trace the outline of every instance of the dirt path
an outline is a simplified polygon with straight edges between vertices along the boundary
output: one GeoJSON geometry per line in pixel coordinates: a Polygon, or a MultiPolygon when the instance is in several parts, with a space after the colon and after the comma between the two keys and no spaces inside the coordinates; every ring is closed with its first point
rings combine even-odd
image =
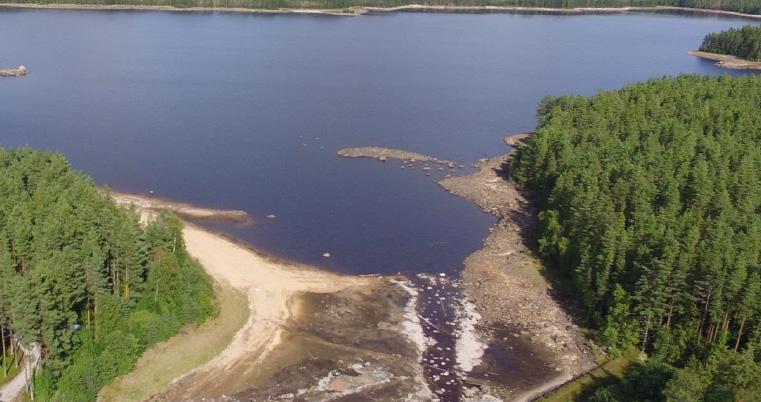
{"type": "Polygon", "coordinates": [[[21,370],[12,380],[0,388],[0,402],[12,402],[16,400],[20,397],[24,390],[26,386],[26,378],[25,371],[21,370]]]}

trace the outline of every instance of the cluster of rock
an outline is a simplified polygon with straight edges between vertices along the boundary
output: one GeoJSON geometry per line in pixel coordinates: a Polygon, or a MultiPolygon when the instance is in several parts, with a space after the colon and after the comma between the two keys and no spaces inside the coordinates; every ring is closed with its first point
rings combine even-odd
{"type": "Polygon", "coordinates": [[[6,68],[0,69],[0,77],[16,77],[23,76],[27,75],[27,68],[22,65],[15,68],[6,68]]]}
{"type": "Polygon", "coordinates": [[[341,149],[337,152],[339,156],[354,158],[372,158],[384,161],[391,159],[399,160],[407,163],[424,162],[428,162],[447,166],[452,169],[456,167],[463,167],[463,165],[453,161],[442,159],[427,155],[414,152],[391,148],[375,147],[356,147],[352,148],[345,148],[341,149]]]}
{"type": "MultiPolygon", "coordinates": [[[[491,327],[509,328],[514,336],[529,340],[540,356],[548,356],[547,365],[553,366],[560,376],[570,377],[594,365],[582,334],[571,318],[555,299],[552,287],[540,272],[539,263],[527,247],[536,231],[536,211],[515,186],[505,177],[512,156],[508,154],[498,157],[480,160],[477,166],[479,170],[471,175],[447,178],[439,182],[447,191],[473,201],[484,210],[499,217],[500,221],[491,228],[482,249],[467,257],[462,275],[466,294],[476,305],[482,317],[481,327],[486,330],[491,327]]],[[[521,136],[514,144],[522,142],[527,136],[521,136]]]]}

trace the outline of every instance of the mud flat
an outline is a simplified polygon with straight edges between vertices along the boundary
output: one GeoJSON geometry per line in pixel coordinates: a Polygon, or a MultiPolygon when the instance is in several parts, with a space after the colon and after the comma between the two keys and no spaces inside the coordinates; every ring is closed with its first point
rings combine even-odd
{"type": "Polygon", "coordinates": [[[372,158],[384,161],[389,159],[393,159],[411,163],[418,162],[427,162],[445,165],[451,168],[461,165],[456,162],[418,153],[398,149],[377,147],[355,147],[353,148],[344,148],[337,151],[338,156],[353,158],[372,158]]]}
{"type": "Polygon", "coordinates": [[[730,55],[721,54],[699,51],[690,51],[688,54],[704,59],[714,61],[717,66],[730,69],[749,70],[761,70],[761,62],[756,62],[747,60],[730,55]]]}
{"type": "Polygon", "coordinates": [[[511,154],[479,161],[477,173],[445,179],[439,182],[447,191],[473,201],[485,211],[498,216],[500,220],[490,231],[482,249],[467,257],[462,275],[465,296],[474,303],[481,318],[475,325],[482,338],[489,339],[489,345],[480,364],[471,371],[469,382],[480,386],[480,390],[472,389],[464,393],[477,396],[485,391],[506,400],[528,400],[567,381],[594,366],[593,358],[584,345],[584,337],[571,318],[552,296],[552,287],[541,274],[539,263],[528,248],[534,237],[536,222],[536,210],[513,184],[504,177],[511,161],[511,154]]]}
{"type": "Polygon", "coordinates": [[[217,220],[234,222],[239,223],[248,223],[252,221],[249,216],[245,211],[237,210],[229,210],[200,207],[164,199],[136,194],[110,191],[110,195],[118,205],[133,206],[145,214],[156,214],[162,211],[171,211],[182,217],[186,218],[206,220],[217,220]]]}

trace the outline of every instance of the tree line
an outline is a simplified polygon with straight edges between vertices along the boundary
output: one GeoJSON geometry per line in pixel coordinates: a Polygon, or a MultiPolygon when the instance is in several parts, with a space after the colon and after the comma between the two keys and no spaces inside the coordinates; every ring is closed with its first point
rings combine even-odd
{"type": "Polygon", "coordinates": [[[761,369],[758,350],[761,332],[761,76],[739,78],[684,76],[654,80],[590,97],[569,96],[546,98],[539,106],[539,127],[526,146],[518,150],[511,168],[511,178],[534,194],[541,208],[538,249],[547,264],[570,278],[586,308],[586,320],[596,331],[597,340],[614,355],[635,348],[650,355],[650,359],[619,384],[598,390],[591,400],[606,401],[761,401],[761,369]]]}
{"type": "Polygon", "coordinates": [[[731,55],[747,60],[754,61],[761,61],[761,26],[746,25],[739,29],[733,28],[720,32],[708,34],[704,39],[699,50],[707,52],[731,55]]]}
{"type": "MultiPolygon", "coordinates": [[[[107,194],[100,192],[89,177],[71,169],[65,158],[57,153],[35,151],[27,148],[7,150],[0,148],[0,323],[3,351],[10,355],[21,346],[40,345],[43,364],[33,383],[36,399],[44,401],[94,401],[101,387],[116,377],[131,370],[136,360],[147,347],[173,335],[185,324],[203,321],[215,312],[212,283],[201,267],[186,252],[182,237],[182,224],[175,216],[163,215],[146,225],[142,225],[136,212],[115,205],[107,194]]],[[[3,359],[4,373],[13,359],[3,359]]]]}
{"type": "Polygon", "coordinates": [[[754,14],[761,14],[761,0],[0,0],[7,3],[66,4],[113,5],[170,6],[181,8],[188,7],[220,7],[266,9],[295,8],[318,9],[348,9],[352,7],[394,7],[414,4],[434,6],[505,6],[528,7],[565,8],[587,8],[641,6],[667,6],[703,9],[714,9],[754,14]]]}

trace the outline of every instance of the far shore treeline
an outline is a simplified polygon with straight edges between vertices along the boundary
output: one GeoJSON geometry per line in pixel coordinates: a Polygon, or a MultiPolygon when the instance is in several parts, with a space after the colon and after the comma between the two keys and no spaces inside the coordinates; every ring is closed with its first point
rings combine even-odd
{"type": "Polygon", "coordinates": [[[706,36],[699,50],[706,52],[730,55],[751,61],[761,62],[761,26],[747,25],[739,29],[731,28],[725,31],[715,33],[711,33],[706,36]]]}
{"type": "Polygon", "coordinates": [[[94,401],[100,388],[119,375],[129,372],[137,359],[147,347],[173,335],[185,324],[203,321],[214,313],[213,289],[205,271],[186,253],[181,232],[182,224],[176,217],[163,215],[144,227],[135,212],[119,207],[87,177],[71,169],[64,157],[59,154],[28,149],[6,150],[0,149],[0,330],[2,334],[3,374],[18,362],[17,344],[28,350],[36,343],[42,351],[42,365],[34,380],[36,401],[94,401]]]}
{"type": "Polygon", "coordinates": [[[452,6],[507,6],[557,8],[588,8],[642,6],[669,6],[702,9],[713,9],[753,14],[761,14],[761,0],[423,0],[419,1],[413,0],[51,0],[32,1],[26,0],[0,0],[0,3],[44,4],[123,5],[152,6],[234,8],[269,9],[289,8],[294,9],[326,9],[347,10],[352,7],[395,7],[407,5],[452,6]]]}
{"type": "Polygon", "coordinates": [[[587,401],[761,401],[761,215],[761,76],[734,78],[685,76],[650,81],[590,97],[568,96],[544,99],[539,108],[540,125],[525,147],[519,148],[511,172],[512,178],[535,194],[541,208],[538,249],[547,264],[570,279],[586,308],[585,323],[595,329],[597,340],[615,355],[632,348],[649,354],[648,362],[631,370],[622,382],[597,390],[587,401]]]}

